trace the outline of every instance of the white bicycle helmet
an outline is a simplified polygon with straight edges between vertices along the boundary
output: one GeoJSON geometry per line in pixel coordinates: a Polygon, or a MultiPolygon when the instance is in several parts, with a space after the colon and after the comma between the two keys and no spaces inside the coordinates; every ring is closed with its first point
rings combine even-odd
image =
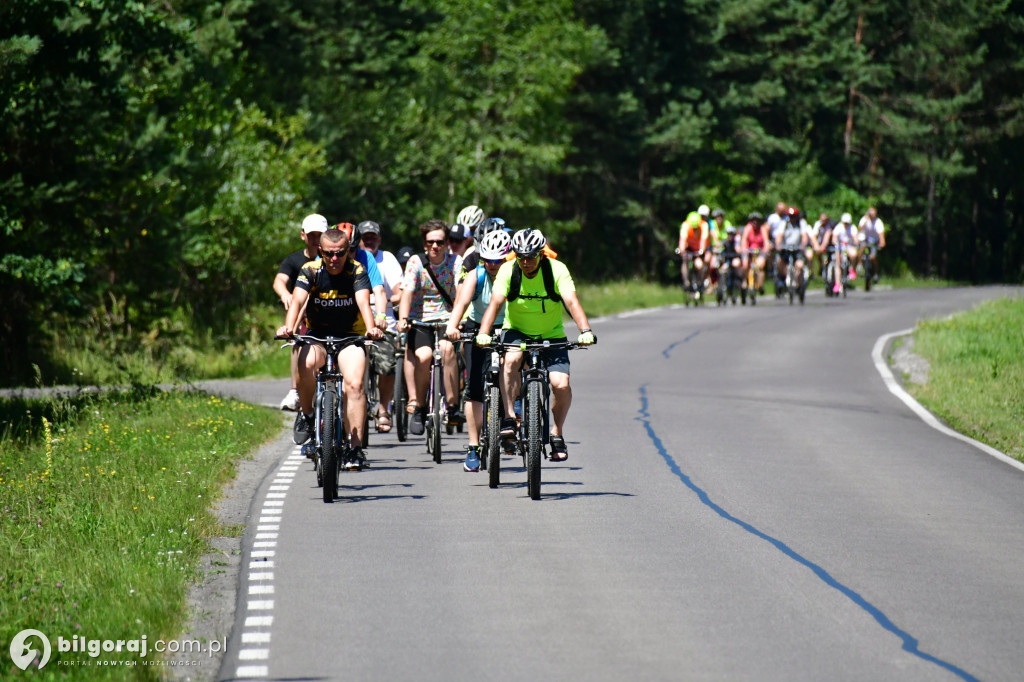
{"type": "Polygon", "coordinates": [[[480,257],[486,260],[497,260],[504,259],[511,249],[512,238],[503,230],[499,229],[488,234],[482,239],[479,249],[480,257]]]}
{"type": "Polygon", "coordinates": [[[479,225],[484,219],[485,215],[482,209],[475,205],[469,205],[462,209],[457,216],[456,222],[469,228],[471,231],[479,225]]]}
{"type": "Polygon", "coordinates": [[[852,223],[852,218],[851,214],[847,213],[843,213],[840,219],[840,223],[848,224],[852,223]]]}
{"type": "Polygon", "coordinates": [[[708,218],[710,214],[710,208],[705,204],[703,204],[698,207],[697,214],[704,218],[708,218]]]}
{"type": "Polygon", "coordinates": [[[538,230],[530,228],[526,228],[518,231],[513,236],[511,242],[512,248],[518,256],[528,258],[536,256],[541,253],[546,244],[546,240],[542,233],[538,230]]]}
{"type": "Polygon", "coordinates": [[[486,236],[496,231],[507,231],[505,221],[499,217],[492,217],[484,220],[473,233],[475,243],[478,247],[486,236]]]}

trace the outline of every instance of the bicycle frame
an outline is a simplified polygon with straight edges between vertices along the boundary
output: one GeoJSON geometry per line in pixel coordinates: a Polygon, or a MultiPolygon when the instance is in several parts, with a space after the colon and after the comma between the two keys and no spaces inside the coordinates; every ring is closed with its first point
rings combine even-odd
{"type": "Polygon", "coordinates": [[[527,341],[497,344],[504,354],[513,349],[521,351],[524,355],[520,370],[521,381],[520,392],[523,416],[516,447],[523,460],[527,473],[527,485],[529,496],[535,500],[540,498],[541,469],[541,459],[548,457],[546,445],[549,445],[551,393],[547,360],[542,352],[549,349],[562,348],[569,350],[581,348],[580,344],[562,341],[531,340],[527,341]]]}
{"type": "Polygon", "coordinates": [[[364,337],[352,337],[342,338],[329,336],[322,338],[306,334],[293,337],[297,343],[317,342],[323,345],[326,357],[316,376],[317,385],[314,403],[314,427],[313,442],[316,453],[315,463],[318,482],[323,488],[323,502],[333,502],[337,490],[339,463],[349,446],[347,432],[344,426],[344,394],[339,388],[342,377],[337,360],[338,354],[345,348],[353,345],[364,346],[364,337]]]}
{"type": "Polygon", "coordinates": [[[435,463],[441,463],[441,448],[440,431],[447,415],[444,405],[443,353],[439,345],[448,322],[424,322],[417,320],[410,320],[411,325],[432,331],[433,337],[432,361],[430,366],[429,383],[427,400],[428,408],[425,430],[428,451],[432,456],[435,463]]]}

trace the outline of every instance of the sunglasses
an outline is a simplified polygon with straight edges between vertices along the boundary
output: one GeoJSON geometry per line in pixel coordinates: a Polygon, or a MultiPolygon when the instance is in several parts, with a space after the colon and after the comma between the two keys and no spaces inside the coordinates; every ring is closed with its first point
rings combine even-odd
{"type": "Polygon", "coordinates": [[[484,265],[500,265],[507,261],[503,259],[483,259],[484,265]]]}
{"type": "Polygon", "coordinates": [[[537,255],[533,255],[531,256],[517,256],[517,260],[521,262],[526,261],[531,261],[536,260],[540,257],[537,255]]]}
{"type": "Polygon", "coordinates": [[[349,252],[348,250],[339,250],[337,251],[323,251],[321,252],[324,258],[326,259],[343,258],[347,256],[349,252]]]}
{"type": "Polygon", "coordinates": [[[425,244],[430,245],[436,246],[440,246],[446,244],[447,240],[444,239],[440,240],[425,240],[425,244]]]}

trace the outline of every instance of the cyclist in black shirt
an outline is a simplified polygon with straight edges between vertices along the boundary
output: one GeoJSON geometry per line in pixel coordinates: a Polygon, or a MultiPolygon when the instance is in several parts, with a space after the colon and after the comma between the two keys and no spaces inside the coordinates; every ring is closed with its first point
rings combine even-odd
{"type": "MultiPolygon", "coordinates": [[[[329,227],[326,218],[318,214],[311,214],[303,220],[300,235],[305,244],[305,248],[292,253],[284,259],[273,282],[273,289],[281,301],[287,314],[291,304],[293,290],[301,268],[308,262],[316,259],[321,235],[329,227]]],[[[280,404],[281,410],[299,411],[298,380],[298,365],[297,361],[299,346],[293,346],[291,356],[291,372],[292,386],[280,404]]]]}
{"type": "MultiPolygon", "coordinates": [[[[344,337],[362,335],[379,340],[384,334],[375,324],[369,301],[370,287],[366,269],[350,256],[348,235],[341,230],[329,229],[322,233],[319,251],[321,257],[304,265],[296,281],[292,302],[284,323],[278,330],[278,336],[291,337],[298,330],[300,316],[304,310],[309,335],[344,337]]],[[[362,443],[366,409],[366,398],[363,388],[366,358],[364,350],[357,346],[348,346],[338,355],[338,365],[343,377],[346,426],[353,448],[352,455],[361,460],[366,459],[357,445],[362,443]]],[[[316,388],[316,372],[326,361],[326,351],[320,343],[304,344],[299,352],[299,382],[300,411],[296,418],[293,437],[297,445],[305,442],[311,434],[314,396],[316,388]]]]}

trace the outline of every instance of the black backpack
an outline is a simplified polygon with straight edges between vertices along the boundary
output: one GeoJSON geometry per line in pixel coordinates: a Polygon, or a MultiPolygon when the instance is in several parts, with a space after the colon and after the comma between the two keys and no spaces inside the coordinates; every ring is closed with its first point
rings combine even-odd
{"type": "MultiPolygon", "coordinates": [[[[552,267],[549,259],[545,257],[541,260],[540,267],[545,293],[544,295],[523,295],[523,298],[542,300],[542,310],[544,310],[543,300],[548,299],[558,303],[562,302],[561,296],[556,292],[555,287],[552,267]]],[[[516,300],[520,295],[523,273],[519,263],[514,262],[509,291],[506,300],[510,302],[516,300]]]]}

